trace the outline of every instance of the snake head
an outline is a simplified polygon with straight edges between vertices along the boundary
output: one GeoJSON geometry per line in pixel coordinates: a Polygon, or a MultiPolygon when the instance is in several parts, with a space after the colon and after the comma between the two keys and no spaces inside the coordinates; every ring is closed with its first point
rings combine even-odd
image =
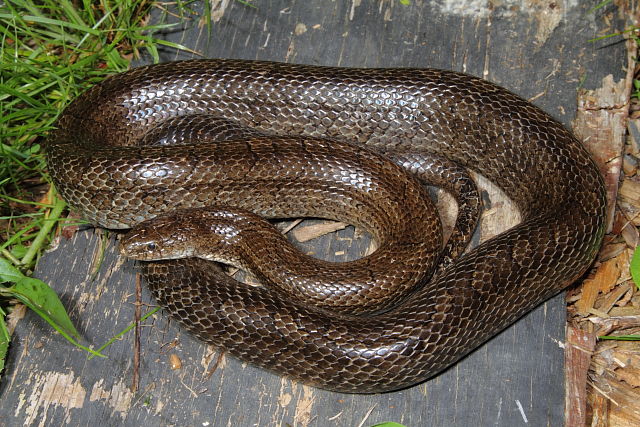
{"type": "Polygon", "coordinates": [[[253,221],[260,221],[270,226],[266,221],[249,212],[240,209],[215,207],[175,210],[177,211],[142,222],[133,228],[121,241],[120,250],[123,255],[137,260],[150,261],[195,257],[237,266],[242,263],[244,249],[253,234],[253,229],[245,227],[253,221]]]}
{"type": "Polygon", "coordinates": [[[188,240],[190,235],[189,231],[180,228],[179,218],[174,218],[174,214],[169,216],[164,216],[145,221],[139,224],[128,233],[124,237],[121,241],[120,250],[121,254],[127,257],[144,261],[152,261],[183,258],[195,256],[195,251],[193,245],[190,245],[188,240]]]}

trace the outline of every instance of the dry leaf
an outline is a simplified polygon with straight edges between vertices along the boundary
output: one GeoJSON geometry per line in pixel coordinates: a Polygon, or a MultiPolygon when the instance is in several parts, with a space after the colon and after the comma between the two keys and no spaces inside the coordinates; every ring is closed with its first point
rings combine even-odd
{"type": "Polygon", "coordinates": [[[578,312],[583,315],[588,315],[590,310],[594,308],[594,304],[597,297],[600,292],[607,292],[614,287],[621,273],[618,266],[618,258],[613,258],[601,264],[593,277],[584,281],[582,288],[582,294],[576,305],[578,312]]]}
{"type": "Polygon", "coordinates": [[[332,232],[346,228],[349,224],[341,222],[327,222],[318,224],[307,226],[297,228],[292,231],[293,236],[300,242],[305,242],[332,232]]]}

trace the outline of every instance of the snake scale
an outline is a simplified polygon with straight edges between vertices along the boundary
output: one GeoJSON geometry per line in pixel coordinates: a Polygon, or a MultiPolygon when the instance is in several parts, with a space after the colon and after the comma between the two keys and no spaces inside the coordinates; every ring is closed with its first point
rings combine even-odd
{"type": "MultiPolygon", "coordinates": [[[[126,146],[155,124],[189,114],[211,114],[266,133],[349,141],[389,153],[429,153],[442,156],[481,174],[499,186],[521,211],[522,223],[467,252],[391,309],[375,315],[332,314],[301,304],[273,290],[240,285],[204,260],[195,258],[141,263],[147,283],[161,305],[197,336],[220,347],[243,360],[312,385],[336,391],[367,393],[401,389],[429,378],[455,362],[527,312],[583,275],[597,254],[605,229],[605,189],[597,167],[575,137],[543,111],[504,89],[486,81],[460,73],[430,69],[352,69],[237,60],[194,60],[139,68],[111,77],[84,93],[65,110],[45,145],[50,174],[63,197],[93,223],[108,228],[126,228],[178,206],[204,205],[206,172],[196,171],[193,164],[210,164],[217,154],[208,154],[207,145],[175,147],[126,146]],[[197,184],[163,178],[175,173],[199,179],[197,184]]],[[[286,175],[287,161],[273,167],[286,175]]]]}

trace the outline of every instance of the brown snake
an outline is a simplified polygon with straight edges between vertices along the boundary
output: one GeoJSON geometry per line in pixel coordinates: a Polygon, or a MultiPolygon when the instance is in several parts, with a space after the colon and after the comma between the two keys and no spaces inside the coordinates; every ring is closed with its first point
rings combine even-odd
{"type": "MultiPolygon", "coordinates": [[[[377,392],[399,389],[427,379],[447,367],[536,306],[580,277],[593,261],[603,237],[606,205],[603,181],[591,158],[570,132],[539,109],[507,91],[484,80],[454,72],[424,69],[345,69],[233,60],[200,60],[140,68],[110,78],[86,92],[66,109],[45,146],[52,178],[63,197],[91,221],[108,228],[126,228],[178,206],[205,205],[207,174],[194,166],[210,166],[217,154],[209,154],[207,145],[176,147],[119,147],[139,138],[142,131],[160,121],[189,113],[210,114],[235,119],[239,124],[265,132],[354,141],[381,151],[403,153],[436,153],[482,174],[501,187],[517,205],[523,218],[521,224],[469,251],[388,312],[369,316],[335,315],[299,304],[272,290],[239,285],[206,262],[195,258],[142,264],[152,293],[182,324],[204,340],[221,347],[241,359],[316,386],[342,392],[377,392]],[[162,179],[177,173],[180,179],[162,179]]],[[[274,165],[279,174],[288,174],[285,162],[274,165]]]]}

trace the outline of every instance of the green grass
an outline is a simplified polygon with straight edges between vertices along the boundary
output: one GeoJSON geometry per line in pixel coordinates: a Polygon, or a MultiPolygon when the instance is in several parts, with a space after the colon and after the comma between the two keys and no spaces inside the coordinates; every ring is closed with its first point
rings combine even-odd
{"type": "MultiPolygon", "coordinates": [[[[39,141],[52,127],[57,114],[77,95],[110,74],[126,70],[132,58],[145,54],[158,61],[158,46],[168,46],[180,49],[186,48],[153,37],[153,32],[163,29],[168,25],[146,25],[153,2],[149,0],[84,0],[80,4],[65,0],[48,0],[37,2],[30,0],[7,0],[0,9],[0,137],[0,155],[2,159],[0,174],[0,203],[3,220],[1,253],[22,268],[31,268],[48,240],[39,233],[52,229],[45,223],[59,220],[47,216],[55,204],[54,194],[48,194],[48,180],[39,141]]],[[[181,12],[188,13],[187,4],[183,3],[181,12]]]]}
{"type": "MultiPolygon", "coordinates": [[[[0,372],[10,339],[3,317],[12,309],[8,299],[18,299],[34,310],[72,342],[77,335],[56,295],[42,282],[28,277],[43,250],[48,246],[63,220],[65,205],[51,186],[41,148],[41,140],[52,128],[58,114],[73,99],[87,88],[111,74],[128,69],[132,59],[145,55],[155,62],[159,59],[158,48],[163,47],[189,51],[185,47],[154,37],[158,31],[169,28],[168,24],[149,25],[149,14],[157,3],[153,0],[4,0],[0,6],[0,258],[0,372]]],[[[190,1],[172,2],[172,11],[187,20],[191,14],[190,1]]],[[[159,8],[161,17],[166,18],[166,9],[159,8]]]]}

